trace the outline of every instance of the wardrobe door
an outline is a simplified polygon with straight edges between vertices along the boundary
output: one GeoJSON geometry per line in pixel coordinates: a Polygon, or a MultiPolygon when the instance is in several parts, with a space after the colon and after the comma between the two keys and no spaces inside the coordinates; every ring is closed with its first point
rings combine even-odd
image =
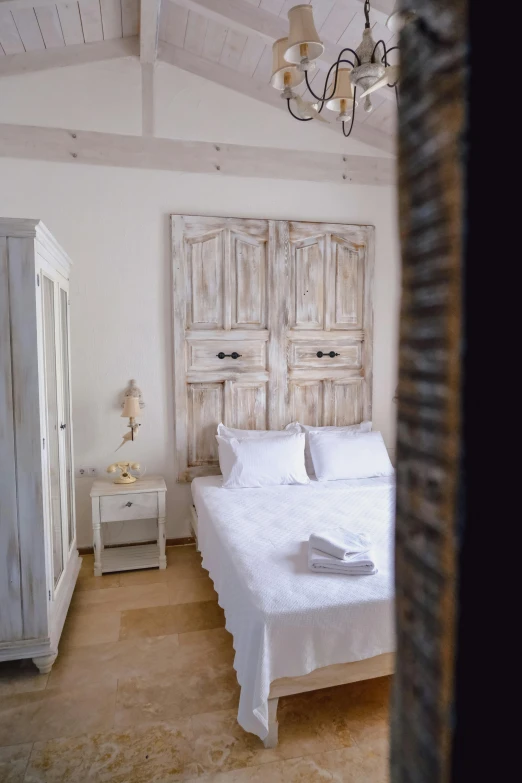
{"type": "Polygon", "coordinates": [[[75,512],[72,437],[72,417],[70,383],[70,334],[69,311],[69,298],[68,291],[63,287],[59,285],[59,320],[60,342],[60,371],[61,393],[61,413],[60,432],[62,443],[62,463],[63,499],[65,546],[66,553],[69,552],[75,541],[75,512]]]}
{"type": "Polygon", "coordinates": [[[219,473],[216,431],[219,422],[239,428],[267,429],[267,385],[270,375],[268,367],[268,307],[267,284],[273,253],[273,225],[270,221],[204,217],[172,216],[172,231],[174,270],[174,327],[176,422],[176,437],[179,480],[188,481],[197,476],[219,473]]]}
{"type": "Polygon", "coordinates": [[[317,223],[289,222],[288,227],[289,267],[287,298],[288,302],[287,357],[288,393],[287,421],[298,420],[303,423],[318,426],[354,424],[371,417],[372,355],[372,325],[373,319],[371,297],[373,266],[373,227],[317,223]]]}
{"type": "Polygon", "coordinates": [[[60,394],[58,369],[59,365],[59,339],[56,288],[55,281],[42,272],[42,315],[44,374],[47,469],[47,496],[52,572],[52,583],[56,587],[64,568],[64,535],[62,515],[62,490],[60,430],[61,418],[59,394],[60,394]]]}

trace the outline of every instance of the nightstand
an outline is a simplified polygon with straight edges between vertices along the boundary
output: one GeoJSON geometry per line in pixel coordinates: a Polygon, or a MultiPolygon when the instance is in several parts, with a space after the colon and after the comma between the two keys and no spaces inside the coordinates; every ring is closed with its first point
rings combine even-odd
{"type": "Polygon", "coordinates": [[[94,575],[99,576],[109,572],[151,568],[156,567],[160,569],[166,569],[166,541],[165,528],[166,486],[163,477],[147,477],[130,484],[116,484],[108,480],[98,480],[94,482],[91,491],[94,550],[94,575]],[[156,543],[104,547],[102,536],[102,524],[117,522],[152,518],[158,519],[158,539],[156,543]]]}

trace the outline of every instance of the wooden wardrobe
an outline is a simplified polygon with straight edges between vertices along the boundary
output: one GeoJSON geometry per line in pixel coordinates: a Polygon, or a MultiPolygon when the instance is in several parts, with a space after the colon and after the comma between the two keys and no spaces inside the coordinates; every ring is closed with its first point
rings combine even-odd
{"type": "Polygon", "coordinates": [[[372,397],[372,293],[374,246],[374,228],[370,226],[176,215],[171,217],[174,299],[174,377],[176,440],[179,481],[189,481],[198,476],[219,474],[215,426],[221,421],[231,427],[254,429],[280,429],[293,420],[315,425],[345,425],[371,419],[372,397]]]}

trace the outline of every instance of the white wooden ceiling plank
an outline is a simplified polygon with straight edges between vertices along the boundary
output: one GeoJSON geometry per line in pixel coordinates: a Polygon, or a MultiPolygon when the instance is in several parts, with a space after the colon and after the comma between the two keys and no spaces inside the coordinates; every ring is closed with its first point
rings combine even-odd
{"type": "Polygon", "coordinates": [[[102,21],[103,39],[108,40],[114,39],[122,37],[122,9],[121,0],[100,0],[101,16],[102,21]]]}
{"type": "Polygon", "coordinates": [[[185,8],[177,5],[167,0],[163,0],[161,5],[160,18],[159,38],[177,46],[183,47],[185,38],[188,17],[189,11],[185,8]]]}
{"type": "MultiPolygon", "coordinates": [[[[310,0],[304,0],[304,2],[298,3],[297,0],[284,0],[283,4],[280,11],[278,15],[286,20],[288,19],[288,11],[293,7],[298,4],[310,4],[310,0]]],[[[316,8],[318,4],[317,0],[314,0],[313,7],[314,5],[314,17],[315,19],[316,8]]],[[[336,0],[331,0],[332,4],[336,0]]]]}
{"type": "Polygon", "coordinates": [[[138,35],[139,31],[139,0],[121,0],[122,14],[122,33],[123,37],[126,37],[138,35]]]}
{"type": "Polygon", "coordinates": [[[62,47],[46,49],[33,52],[25,52],[4,57],[0,61],[0,78],[58,68],[129,57],[137,57],[139,53],[138,37],[136,36],[93,43],[86,46],[84,42],[62,47]]]}
{"type": "Polygon", "coordinates": [[[266,45],[253,75],[254,79],[264,84],[269,84],[272,67],[272,46],[266,45]]]}
{"type": "Polygon", "coordinates": [[[78,2],[69,2],[67,3],[60,3],[56,6],[64,39],[66,46],[82,44],[85,42],[84,39],[78,2]]]}
{"type": "Polygon", "coordinates": [[[365,123],[365,127],[369,126],[393,136],[396,130],[397,118],[397,108],[396,104],[383,100],[381,104],[372,111],[365,123]]]}
{"type": "Polygon", "coordinates": [[[34,8],[12,9],[13,18],[26,51],[36,51],[44,49],[45,45],[39,27],[34,8]]]}
{"type": "Polygon", "coordinates": [[[103,40],[103,34],[100,4],[99,0],[79,0],[80,15],[85,42],[89,43],[103,40]]]}
{"type": "Polygon", "coordinates": [[[365,22],[365,18],[363,13],[359,11],[353,17],[338,42],[339,49],[346,47],[356,50],[362,41],[363,33],[365,22]]]}
{"type": "Polygon", "coordinates": [[[223,49],[228,30],[226,26],[210,18],[208,21],[203,47],[202,56],[210,61],[219,62],[223,49]]]}
{"type": "Polygon", "coordinates": [[[371,112],[365,112],[363,107],[364,99],[361,100],[356,93],[356,98],[358,101],[358,106],[356,110],[356,121],[360,124],[365,124],[369,119],[386,100],[382,91],[378,91],[370,95],[373,108],[371,112]]]}
{"type": "Polygon", "coordinates": [[[237,70],[240,62],[242,54],[246,44],[248,36],[233,29],[229,29],[225,41],[220,59],[220,63],[225,66],[232,69],[237,70]]]}
{"type": "Polygon", "coordinates": [[[6,55],[16,54],[26,51],[11,12],[7,9],[0,8],[0,43],[6,55]]]}
{"type": "Polygon", "coordinates": [[[158,41],[161,0],[141,0],[140,5],[140,24],[139,28],[140,42],[140,60],[142,64],[145,63],[151,64],[155,63],[157,56],[158,41]]]}
{"type": "Polygon", "coordinates": [[[341,38],[355,15],[356,11],[352,11],[344,6],[339,5],[339,3],[335,3],[319,31],[321,39],[325,39],[333,43],[337,43],[341,38]]]}
{"type": "MultiPolygon", "coordinates": [[[[282,8],[284,4],[284,0],[260,0],[259,7],[267,11],[279,16],[281,12],[282,8]]],[[[296,0],[294,5],[298,4],[296,0]]]]}
{"type": "Polygon", "coordinates": [[[202,52],[207,26],[208,19],[192,11],[190,11],[188,15],[184,44],[184,48],[196,55],[200,56],[202,52]]]}
{"type": "Polygon", "coordinates": [[[47,6],[43,7],[36,7],[35,12],[46,49],[53,48],[63,47],[65,43],[57,8],[56,6],[47,6]]]}
{"type": "Polygon", "coordinates": [[[244,48],[238,68],[239,72],[252,76],[257,68],[266,45],[258,36],[252,35],[248,37],[248,38],[244,48]]]}

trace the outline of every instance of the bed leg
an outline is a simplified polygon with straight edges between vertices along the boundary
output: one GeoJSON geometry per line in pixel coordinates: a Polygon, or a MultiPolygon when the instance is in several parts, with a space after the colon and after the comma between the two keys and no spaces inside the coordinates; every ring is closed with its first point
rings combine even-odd
{"type": "Polygon", "coordinates": [[[265,748],[275,748],[278,743],[278,727],[277,716],[278,698],[273,698],[268,700],[268,716],[269,732],[267,737],[263,741],[265,748]]]}

